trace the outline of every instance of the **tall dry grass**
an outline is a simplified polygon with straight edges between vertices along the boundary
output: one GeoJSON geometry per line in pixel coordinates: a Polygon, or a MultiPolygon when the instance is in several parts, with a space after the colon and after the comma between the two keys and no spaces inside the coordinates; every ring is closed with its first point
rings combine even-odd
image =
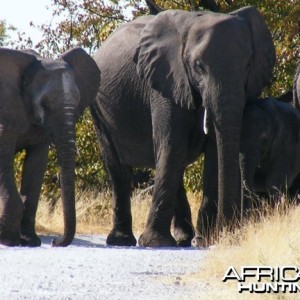
{"type": "Polygon", "coordinates": [[[239,294],[237,291],[237,281],[230,281],[222,282],[223,277],[230,266],[234,266],[239,273],[241,266],[300,266],[300,207],[295,204],[291,204],[281,203],[275,207],[269,205],[264,206],[261,210],[244,223],[244,225],[233,233],[224,231],[220,236],[218,244],[214,245],[208,253],[200,272],[195,275],[199,280],[208,280],[211,287],[207,296],[211,299],[300,299],[299,294],[255,294],[245,293],[239,294]]]}
{"type": "MultiPolygon", "coordinates": [[[[77,192],[76,199],[77,228],[76,232],[79,233],[104,234],[108,234],[112,227],[112,211],[111,194],[109,190],[100,193],[93,191],[77,192]]],[[[54,210],[51,209],[52,205],[48,200],[42,198],[39,205],[37,215],[37,231],[44,234],[53,233],[62,233],[63,229],[63,222],[62,207],[60,199],[54,208],[54,210]]],[[[133,222],[133,230],[135,235],[138,235],[142,233],[146,225],[149,210],[151,203],[151,196],[149,193],[142,190],[136,190],[133,194],[131,202],[133,222]]],[[[194,222],[195,223],[200,201],[200,195],[196,194],[188,193],[194,222]]]]}

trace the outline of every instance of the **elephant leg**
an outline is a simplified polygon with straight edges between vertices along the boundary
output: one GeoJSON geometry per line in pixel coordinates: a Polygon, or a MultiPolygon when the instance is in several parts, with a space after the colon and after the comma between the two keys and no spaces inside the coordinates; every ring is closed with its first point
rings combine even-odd
{"type": "Polygon", "coordinates": [[[174,236],[178,246],[185,247],[190,247],[192,239],[194,235],[194,229],[192,223],[191,212],[186,193],[183,183],[183,178],[179,187],[178,192],[177,201],[175,207],[175,214],[173,219],[174,223],[174,236]]]}
{"type": "Polygon", "coordinates": [[[292,199],[292,200],[296,201],[297,204],[299,204],[300,194],[299,196],[300,188],[300,175],[299,173],[296,177],[288,190],[288,199],[292,199]]]}
{"type": "Polygon", "coordinates": [[[46,169],[48,158],[48,145],[42,144],[44,145],[37,145],[30,147],[26,149],[26,156],[24,162],[21,186],[21,195],[24,205],[24,211],[22,220],[21,225],[21,235],[22,245],[29,246],[33,247],[41,245],[41,240],[37,235],[35,231],[35,225],[36,213],[44,174],[46,169]]]}
{"type": "Polygon", "coordinates": [[[106,241],[107,245],[126,246],[136,246],[136,240],[133,234],[132,227],[131,202],[130,201],[132,186],[132,171],[130,167],[121,163],[119,157],[109,133],[106,127],[101,120],[101,118],[98,118],[97,113],[102,114],[98,111],[96,114],[96,110],[90,110],[94,119],[97,132],[100,143],[99,144],[101,150],[102,158],[106,166],[109,177],[111,182],[112,190],[113,221],[113,228],[109,234],[106,241]]]}
{"type": "Polygon", "coordinates": [[[131,180],[132,176],[131,169],[127,166],[120,164],[119,160],[113,160],[115,161],[110,161],[108,165],[107,164],[108,171],[112,185],[113,201],[112,205],[113,207],[113,229],[109,234],[106,241],[107,245],[126,246],[136,246],[136,240],[133,234],[132,227],[131,202],[130,203],[131,191],[131,180]]]}
{"type": "Polygon", "coordinates": [[[16,186],[14,174],[14,156],[16,144],[16,140],[12,133],[0,127],[0,244],[11,246],[17,246],[21,244],[20,233],[20,225],[23,212],[23,205],[16,186]]]}
{"type": "Polygon", "coordinates": [[[196,232],[195,237],[192,242],[192,245],[196,247],[207,246],[212,242],[212,235],[216,228],[217,211],[218,189],[218,170],[217,149],[215,141],[213,139],[209,139],[205,151],[204,173],[203,175],[203,196],[201,206],[198,213],[196,232]]]}
{"type": "Polygon", "coordinates": [[[179,168],[180,164],[179,158],[180,158],[179,154],[172,153],[172,149],[163,147],[157,153],[158,160],[156,166],[155,180],[152,204],[147,222],[146,228],[139,239],[139,245],[149,247],[159,247],[176,246],[177,244],[175,240],[172,236],[170,230],[172,219],[175,213],[175,205],[177,201],[178,193],[178,188],[180,181],[180,177],[182,173],[179,168]]]}

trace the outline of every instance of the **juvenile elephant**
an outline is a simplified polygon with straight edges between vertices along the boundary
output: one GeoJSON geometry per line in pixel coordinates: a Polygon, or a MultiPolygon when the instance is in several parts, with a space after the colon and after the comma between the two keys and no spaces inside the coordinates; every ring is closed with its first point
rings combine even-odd
{"type": "MultiPolygon", "coordinates": [[[[297,189],[300,187],[294,187],[294,181],[300,173],[300,112],[288,103],[283,103],[271,97],[262,101],[258,100],[247,104],[245,110],[243,119],[241,143],[241,152],[243,156],[243,161],[242,166],[244,179],[246,184],[246,188],[257,194],[262,194],[274,195],[280,191],[285,192],[287,188],[297,189]]],[[[245,205],[249,208],[249,200],[245,198],[245,205]]]]}
{"type": "Polygon", "coordinates": [[[61,55],[61,60],[55,60],[43,58],[31,50],[23,52],[4,48],[0,48],[0,244],[12,246],[18,245],[39,246],[41,242],[35,231],[35,219],[39,195],[48,158],[48,150],[51,140],[55,145],[57,150],[59,163],[64,216],[64,235],[62,239],[54,243],[55,246],[66,246],[71,243],[75,233],[75,198],[74,194],[75,140],[75,124],[85,108],[90,105],[96,94],[100,80],[100,72],[94,61],[84,50],[77,48],[68,51],[61,55]],[[23,149],[27,150],[23,167],[20,195],[17,190],[14,175],[14,167],[13,163],[15,153],[23,149]]]}
{"type": "Polygon", "coordinates": [[[211,185],[205,185],[203,203],[199,215],[198,228],[198,232],[206,231],[210,222],[221,224],[224,219],[231,220],[236,209],[240,208],[239,167],[239,152],[242,115],[245,103],[250,99],[258,96],[271,77],[275,58],[274,48],[270,33],[262,18],[255,8],[247,7],[227,15],[204,12],[190,12],[175,10],[162,12],[155,16],[140,17],[120,28],[105,41],[94,58],[101,72],[101,85],[96,102],[91,111],[99,131],[100,143],[112,184],[113,194],[114,224],[106,243],[113,245],[135,245],[136,241],[132,232],[132,221],[130,205],[130,186],[131,166],[156,168],[153,201],[145,230],[139,239],[139,244],[145,246],[172,246],[178,244],[189,244],[193,235],[189,208],[183,184],[183,175],[186,165],[193,161],[204,148],[206,137],[202,129],[202,118],[204,107],[213,125],[214,133],[216,137],[217,151],[206,152],[205,177],[214,177],[211,185]],[[170,227],[173,215],[175,215],[175,239],[171,236],[170,227]]]}

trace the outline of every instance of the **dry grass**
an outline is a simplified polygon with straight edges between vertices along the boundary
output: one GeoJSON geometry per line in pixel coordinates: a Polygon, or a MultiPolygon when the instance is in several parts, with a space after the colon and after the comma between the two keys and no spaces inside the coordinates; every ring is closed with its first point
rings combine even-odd
{"type": "Polygon", "coordinates": [[[229,266],[234,266],[239,273],[240,266],[300,266],[300,207],[293,204],[288,205],[282,204],[274,208],[268,207],[264,207],[259,214],[259,216],[253,217],[244,224],[242,228],[233,233],[223,232],[217,245],[213,246],[207,257],[203,266],[201,266],[201,271],[198,275],[198,280],[209,280],[209,284],[213,287],[210,292],[210,299],[220,299],[220,294],[222,299],[299,299],[299,297],[292,294],[239,294],[237,291],[237,281],[232,281],[222,282],[222,279],[229,266]]]}
{"type": "MultiPolygon", "coordinates": [[[[110,198],[111,198],[109,191],[104,192],[100,195],[92,191],[78,192],[75,199],[77,199],[76,206],[77,223],[76,232],[79,233],[87,233],[92,234],[101,233],[105,234],[109,232],[112,215],[110,198]]],[[[37,222],[36,226],[39,233],[47,234],[52,233],[63,233],[63,216],[61,200],[59,198],[53,210],[51,207],[53,204],[43,197],[39,204],[37,215],[37,222]]]]}
{"type": "MultiPolygon", "coordinates": [[[[112,216],[111,193],[108,191],[98,193],[94,191],[83,192],[77,193],[77,201],[76,205],[77,219],[77,233],[104,234],[108,234],[112,227],[112,216]]],[[[59,200],[52,213],[51,211],[49,203],[46,199],[41,199],[37,214],[37,231],[44,234],[53,233],[62,233],[63,229],[63,221],[61,201],[59,200]]],[[[149,193],[139,190],[134,192],[131,203],[133,220],[133,230],[135,235],[140,235],[143,231],[146,225],[149,210],[151,203],[151,196],[149,193]]],[[[188,194],[193,214],[193,220],[196,220],[196,215],[199,207],[200,199],[200,194],[188,194]]]]}

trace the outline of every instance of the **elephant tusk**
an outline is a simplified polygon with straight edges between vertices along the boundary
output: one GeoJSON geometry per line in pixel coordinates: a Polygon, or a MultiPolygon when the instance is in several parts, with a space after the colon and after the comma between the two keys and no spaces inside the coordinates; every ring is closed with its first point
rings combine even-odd
{"type": "Polygon", "coordinates": [[[207,120],[207,110],[206,108],[204,112],[203,125],[203,129],[205,134],[208,135],[208,131],[207,120]]]}

